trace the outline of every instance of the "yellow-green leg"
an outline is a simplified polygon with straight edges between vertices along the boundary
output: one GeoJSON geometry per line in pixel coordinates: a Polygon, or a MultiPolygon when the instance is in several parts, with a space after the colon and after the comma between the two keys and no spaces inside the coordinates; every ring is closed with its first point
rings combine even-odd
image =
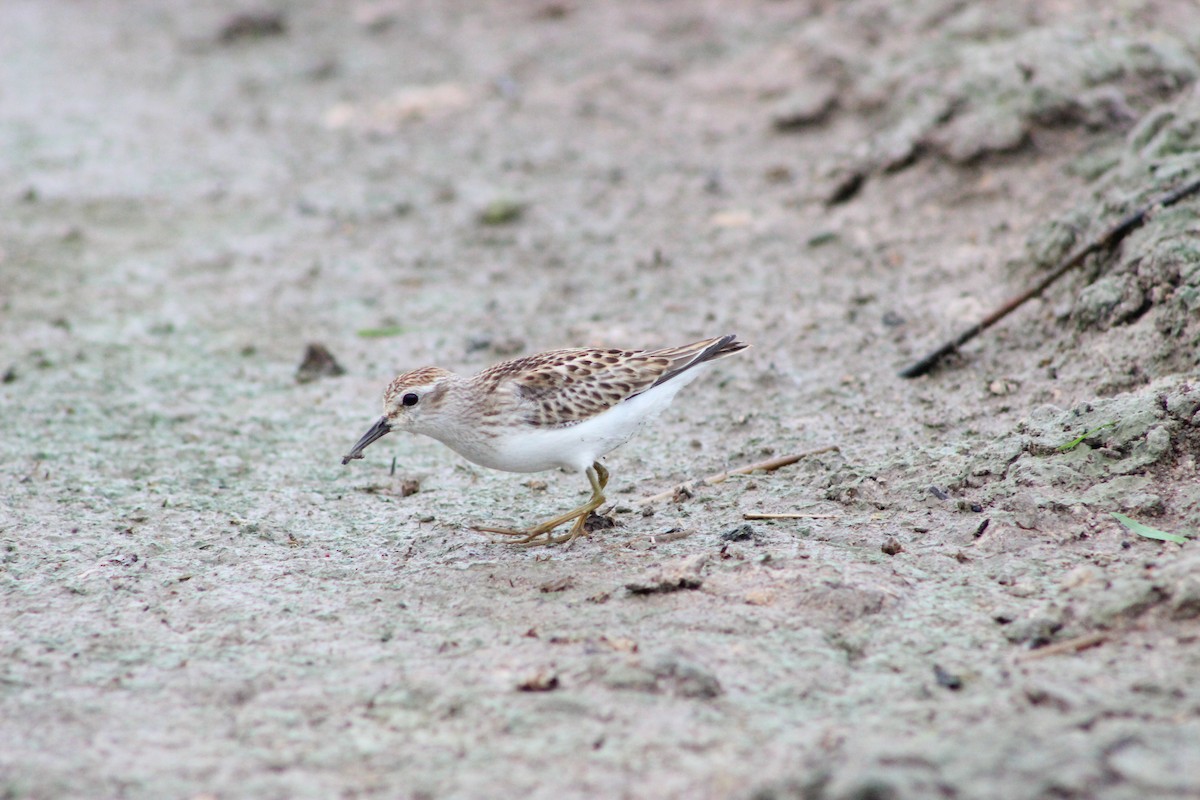
{"type": "Polygon", "coordinates": [[[564,543],[569,543],[585,533],[584,527],[590,514],[605,502],[603,491],[609,479],[609,473],[599,462],[595,462],[585,473],[592,488],[592,494],[587,502],[573,510],[523,531],[509,529],[477,526],[475,530],[508,536],[521,537],[510,544],[528,546],[537,546],[564,543]],[[556,528],[574,520],[574,524],[568,533],[560,536],[553,536],[549,533],[556,528]],[[543,536],[544,540],[534,541],[543,536]]]}

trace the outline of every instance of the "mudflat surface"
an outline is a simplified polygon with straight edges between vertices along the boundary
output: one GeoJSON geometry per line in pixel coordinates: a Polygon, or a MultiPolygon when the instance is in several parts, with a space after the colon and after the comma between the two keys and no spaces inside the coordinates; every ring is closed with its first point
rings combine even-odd
{"type": "Polygon", "coordinates": [[[1193,2],[993,3],[950,0],[736,3],[60,2],[5,0],[0,14],[0,797],[119,797],[1192,798],[1200,791],[1200,481],[1200,202],[1163,207],[1113,249],[1097,255],[923,379],[900,380],[897,371],[975,321],[1131,211],[1200,174],[1200,10],[1193,2]],[[689,386],[654,428],[608,458],[612,526],[568,548],[516,549],[471,531],[472,523],[518,526],[553,516],[587,496],[579,475],[507,475],[472,466],[431,439],[389,436],[347,468],[338,459],[379,415],[381,389],[397,371],[432,363],[468,373],[502,359],[562,346],[664,347],[729,332],[754,345],[689,386]],[[800,452],[794,465],[704,485],[704,476],[800,452]],[[345,374],[297,373],[310,342],[327,347],[345,374]],[[1121,526],[1114,511],[1185,541],[1152,540],[1121,526]]]}

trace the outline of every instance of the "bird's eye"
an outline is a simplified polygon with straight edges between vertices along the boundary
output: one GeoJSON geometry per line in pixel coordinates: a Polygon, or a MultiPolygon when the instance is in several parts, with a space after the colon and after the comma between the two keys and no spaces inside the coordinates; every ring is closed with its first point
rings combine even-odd
{"type": "Polygon", "coordinates": [[[419,400],[419,396],[415,393],[409,393],[405,394],[402,398],[402,405],[410,407],[416,405],[419,400]]]}

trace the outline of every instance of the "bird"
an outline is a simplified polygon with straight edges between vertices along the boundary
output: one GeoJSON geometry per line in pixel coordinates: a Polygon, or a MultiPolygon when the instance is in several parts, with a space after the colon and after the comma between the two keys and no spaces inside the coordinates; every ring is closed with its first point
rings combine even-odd
{"type": "Polygon", "coordinates": [[[730,334],[675,347],[645,350],[589,348],[558,349],[499,363],[467,378],[433,365],[398,374],[384,389],[383,414],[342,459],[343,466],[363,457],[364,449],[394,430],[433,437],[475,464],[495,470],[522,473],[559,469],[580,473],[589,481],[592,496],[578,507],[523,530],[497,527],[473,526],[478,531],[511,537],[511,543],[532,546],[571,543],[584,534],[587,517],[604,503],[609,474],[599,459],[623,444],[662,413],[678,392],[715,362],[749,347],[730,334]],[[567,534],[555,535],[554,530],[573,522],[567,534]]]}

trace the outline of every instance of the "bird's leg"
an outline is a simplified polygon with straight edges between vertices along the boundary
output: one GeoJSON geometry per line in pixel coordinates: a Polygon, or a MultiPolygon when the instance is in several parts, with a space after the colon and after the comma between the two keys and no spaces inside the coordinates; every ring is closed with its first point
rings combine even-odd
{"type": "Polygon", "coordinates": [[[595,462],[585,473],[592,488],[592,494],[587,502],[573,510],[523,531],[499,528],[475,526],[475,530],[509,536],[522,537],[510,543],[519,545],[536,546],[571,542],[584,533],[584,527],[590,514],[602,505],[605,501],[603,490],[608,481],[609,473],[599,462],[595,462]],[[550,536],[550,531],[573,520],[574,524],[568,533],[561,536],[550,536]],[[533,541],[543,536],[547,537],[542,541],[533,541]]]}

